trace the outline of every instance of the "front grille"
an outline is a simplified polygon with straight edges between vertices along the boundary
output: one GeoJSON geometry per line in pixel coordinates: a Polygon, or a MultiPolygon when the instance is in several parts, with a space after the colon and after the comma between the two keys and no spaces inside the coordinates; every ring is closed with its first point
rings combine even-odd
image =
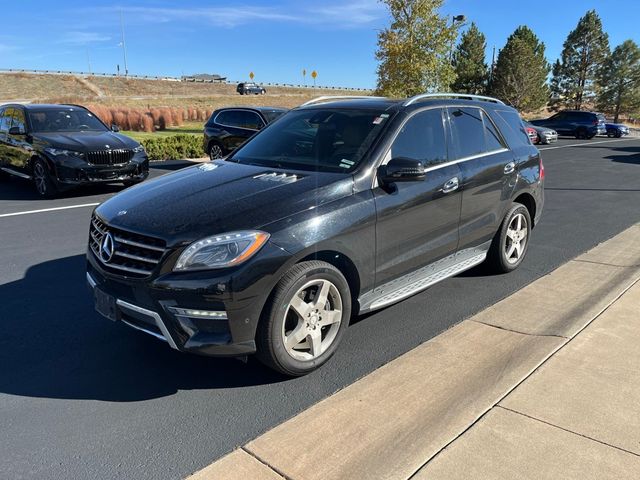
{"type": "Polygon", "coordinates": [[[92,251],[102,264],[106,270],[130,277],[143,278],[149,276],[157,266],[163,255],[166,247],[165,242],[156,238],[145,236],[108,226],[94,215],[91,221],[89,244],[92,251]],[[113,242],[113,253],[110,259],[102,250],[103,241],[109,233],[113,242]]]}
{"type": "Polygon", "coordinates": [[[130,161],[134,154],[133,150],[129,149],[115,149],[111,150],[107,150],[88,152],[86,155],[87,163],[94,165],[119,165],[128,163],[130,161]]]}

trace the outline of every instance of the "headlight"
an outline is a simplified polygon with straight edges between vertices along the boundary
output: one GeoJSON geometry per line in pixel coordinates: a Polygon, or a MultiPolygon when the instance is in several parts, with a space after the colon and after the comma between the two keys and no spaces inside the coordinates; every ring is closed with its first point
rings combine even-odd
{"type": "Polygon", "coordinates": [[[46,152],[54,156],[71,156],[82,157],[84,153],[80,152],[53,148],[45,148],[45,152],[46,152]]]}
{"type": "Polygon", "coordinates": [[[133,149],[134,154],[135,153],[144,153],[145,151],[144,147],[141,145],[138,146],[133,149]]]}
{"type": "Polygon", "coordinates": [[[201,270],[224,268],[239,265],[250,258],[266,243],[270,236],[268,233],[260,231],[241,231],[208,237],[192,243],[180,256],[174,267],[173,271],[201,270]]]}

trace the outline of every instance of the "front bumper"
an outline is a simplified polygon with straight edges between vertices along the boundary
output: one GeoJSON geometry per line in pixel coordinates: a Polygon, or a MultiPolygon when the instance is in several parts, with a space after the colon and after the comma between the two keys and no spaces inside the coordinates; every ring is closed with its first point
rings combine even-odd
{"type": "Polygon", "coordinates": [[[557,142],[558,138],[558,134],[556,132],[550,133],[544,132],[540,134],[541,140],[542,143],[547,144],[557,142]]]}
{"type": "Polygon", "coordinates": [[[268,273],[274,273],[286,258],[281,249],[265,246],[260,254],[265,260],[259,265],[231,273],[194,272],[190,274],[161,274],[151,279],[129,278],[107,272],[90,249],[87,253],[87,283],[97,297],[96,289],[111,297],[114,311],[110,318],[164,340],[175,350],[211,356],[243,356],[256,352],[255,334],[263,307],[273,286],[271,282],[277,277],[268,273]],[[249,287],[241,286],[249,275],[256,275],[260,271],[264,274],[256,279],[248,279],[249,287]],[[231,290],[234,284],[239,289],[235,292],[231,290]]]}
{"type": "Polygon", "coordinates": [[[146,179],[149,174],[149,160],[146,156],[136,156],[129,162],[123,165],[111,165],[99,166],[88,164],[82,160],[72,159],[56,160],[52,161],[54,169],[54,175],[57,186],[62,190],[88,184],[124,182],[140,182],[146,179]]]}

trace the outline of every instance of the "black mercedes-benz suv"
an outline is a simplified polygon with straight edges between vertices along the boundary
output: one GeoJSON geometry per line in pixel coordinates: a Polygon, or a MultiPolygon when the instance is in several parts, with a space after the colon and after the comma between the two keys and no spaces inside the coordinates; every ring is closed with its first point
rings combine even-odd
{"type": "Polygon", "coordinates": [[[271,107],[228,107],[214,111],[204,126],[203,148],[212,160],[224,157],[265,126],[276,119],[286,111],[286,109],[271,107]]]}
{"type": "Polygon", "coordinates": [[[227,158],[187,168],[124,191],[97,207],[92,216],[89,237],[87,280],[94,294],[98,312],[164,340],[174,349],[208,355],[244,356],[255,352],[264,363],[288,375],[302,375],[324,364],[334,353],[353,315],[382,308],[485,261],[498,272],[509,272],[520,265],[527,251],[531,232],[542,212],[544,171],[538,150],[531,144],[517,111],[490,97],[426,94],[401,101],[383,98],[320,98],[290,111],[258,133],[227,158]]]}
{"type": "Polygon", "coordinates": [[[128,186],[142,181],[148,177],[148,157],[143,147],[133,139],[118,133],[115,126],[110,129],[91,112],[83,106],[34,104],[27,105],[9,104],[0,106],[0,174],[8,174],[32,180],[39,195],[46,198],[55,196],[58,192],[86,184],[119,182],[128,186]]]}

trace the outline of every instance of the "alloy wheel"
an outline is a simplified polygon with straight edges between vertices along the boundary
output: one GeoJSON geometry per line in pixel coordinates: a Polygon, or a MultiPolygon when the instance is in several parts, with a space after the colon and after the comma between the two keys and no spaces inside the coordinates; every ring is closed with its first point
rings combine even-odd
{"type": "Polygon", "coordinates": [[[325,352],[333,343],[339,330],[342,319],[342,298],[336,286],[327,279],[315,279],[304,284],[293,296],[285,310],[282,332],[282,339],[287,353],[295,359],[302,361],[309,361],[317,358],[325,352]]]}
{"type": "Polygon", "coordinates": [[[38,193],[41,195],[45,195],[47,192],[47,173],[42,163],[38,162],[34,165],[33,174],[34,182],[38,193]]]}
{"type": "Polygon", "coordinates": [[[521,212],[512,217],[507,230],[504,249],[505,257],[508,263],[513,264],[517,263],[521,258],[525,250],[528,232],[527,219],[521,212]]]}
{"type": "Polygon", "coordinates": [[[209,155],[211,160],[213,160],[218,159],[223,157],[223,153],[222,149],[219,145],[215,144],[213,144],[210,149],[210,153],[209,155]]]}

